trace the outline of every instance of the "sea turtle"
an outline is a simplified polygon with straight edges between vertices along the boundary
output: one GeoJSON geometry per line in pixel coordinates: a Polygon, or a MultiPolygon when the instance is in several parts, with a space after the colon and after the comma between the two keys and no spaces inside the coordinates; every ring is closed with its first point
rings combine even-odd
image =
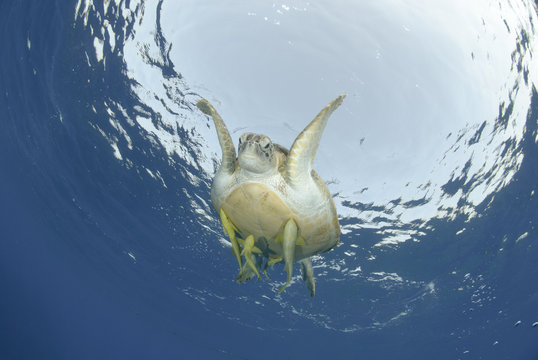
{"type": "Polygon", "coordinates": [[[222,162],[214,178],[211,190],[211,198],[214,208],[220,216],[225,233],[230,237],[233,252],[239,264],[240,270],[237,280],[242,282],[255,276],[260,280],[260,271],[265,260],[263,272],[270,266],[284,260],[287,280],[280,292],[291,282],[293,263],[297,260],[301,265],[304,279],[313,297],[315,293],[315,284],[310,256],[331,250],[339,242],[340,228],[334,203],[325,183],[312,168],[314,158],[329,116],[339,107],[346,95],[340,95],[324,108],[298,136],[289,150],[273,142],[265,135],[246,133],[239,138],[237,158],[234,145],[224,122],[212,105],[205,98],[197,102],[197,107],[205,114],[211,116],[215,124],[222,153],[222,162]],[[245,256],[245,267],[241,257],[245,256]]]}

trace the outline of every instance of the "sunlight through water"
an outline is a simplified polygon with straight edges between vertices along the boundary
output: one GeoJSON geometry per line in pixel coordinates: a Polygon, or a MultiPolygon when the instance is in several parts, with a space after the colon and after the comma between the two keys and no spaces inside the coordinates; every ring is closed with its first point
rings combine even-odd
{"type": "MultiPolygon", "coordinates": [[[[438,225],[457,220],[462,225],[452,237],[464,236],[469,223],[478,218],[518,171],[524,156],[521,146],[533,89],[537,82],[536,35],[537,18],[535,4],[526,0],[428,1],[302,1],[270,2],[195,0],[173,1],[105,1],[101,8],[89,0],[80,0],[74,15],[75,23],[93,38],[93,52],[86,52],[87,67],[119,72],[130,90],[129,100],[112,97],[93,105],[92,128],[110,143],[110,151],[122,166],[148,175],[162,188],[175,187],[151,162],[140,160],[139,153],[165,150],[169,163],[194,187],[176,190],[189,200],[181,205],[196,214],[192,232],[179,231],[173,250],[193,259],[217,259],[189,270],[205,279],[184,287],[178,283],[178,290],[213,312],[253,328],[293,330],[312,323],[324,328],[347,332],[381,328],[409,316],[416,308],[437,300],[440,275],[415,272],[399,273],[397,264],[403,246],[427,246],[438,225]],[[221,155],[213,123],[193,105],[202,97],[211,100],[227,124],[235,144],[244,131],[267,134],[272,140],[287,147],[318,111],[341,92],[348,95],[341,107],[329,120],[314,165],[334,196],[342,229],[341,244],[333,251],[313,258],[320,304],[301,301],[305,291],[297,271],[290,290],[277,294],[284,279],[279,270],[270,273],[274,281],[235,285],[234,259],[209,200],[209,187],[221,155]],[[268,321],[293,317],[301,321],[268,321]],[[254,285],[258,297],[247,295],[254,285]],[[233,303],[243,303],[241,313],[233,303]]],[[[458,277],[462,287],[482,279],[480,274],[452,274],[452,269],[443,269],[443,276],[458,277]]],[[[125,248],[125,253],[137,263],[142,255],[125,248]]],[[[179,273],[183,264],[169,264],[169,274],[179,273]]],[[[487,287],[473,298],[488,302],[487,287]]],[[[169,221],[180,229],[186,220],[172,217],[169,221]]]]}

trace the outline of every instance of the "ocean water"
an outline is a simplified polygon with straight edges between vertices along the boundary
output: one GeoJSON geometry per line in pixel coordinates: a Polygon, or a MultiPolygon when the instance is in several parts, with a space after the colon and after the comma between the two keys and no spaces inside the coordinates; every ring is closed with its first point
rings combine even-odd
{"type": "Polygon", "coordinates": [[[538,359],[538,57],[538,5],[530,0],[422,1],[418,0],[300,1],[179,0],[175,1],[5,1],[0,2],[0,90],[0,359],[329,359],[538,359]],[[348,96],[329,121],[313,165],[333,194],[342,229],[340,246],[313,258],[317,296],[311,299],[296,265],[292,285],[279,295],[286,274],[280,264],[268,272],[272,279],[236,284],[237,264],[210,200],[209,189],[221,156],[213,122],[194,107],[201,96],[210,100],[221,114],[235,142],[244,131],[263,133],[287,147],[322,107],[342,92],[348,96]]]}

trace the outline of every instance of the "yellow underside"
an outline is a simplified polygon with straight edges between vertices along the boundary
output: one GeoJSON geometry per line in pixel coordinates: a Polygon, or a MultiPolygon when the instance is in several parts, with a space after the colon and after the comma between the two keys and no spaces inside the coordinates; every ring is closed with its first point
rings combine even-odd
{"type": "Polygon", "coordinates": [[[296,210],[292,211],[277,193],[265,185],[253,183],[249,183],[238,187],[228,196],[222,207],[242,238],[253,235],[256,240],[262,238],[266,239],[271,250],[281,253],[277,238],[282,232],[285,223],[291,218],[295,220],[299,229],[299,235],[306,246],[305,250],[312,248],[314,253],[319,253],[333,246],[339,234],[339,227],[337,217],[333,216],[331,211],[322,211],[312,216],[305,216],[296,210]]]}

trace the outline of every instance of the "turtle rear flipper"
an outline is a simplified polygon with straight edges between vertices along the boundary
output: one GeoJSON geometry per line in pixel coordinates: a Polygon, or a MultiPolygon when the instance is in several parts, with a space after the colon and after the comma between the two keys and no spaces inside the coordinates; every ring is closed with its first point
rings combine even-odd
{"type": "Polygon", "coordinates": [[[311,298],[315,296],[315,281],[313,269],[312,265],[311,260],[310,258],[306,258],[304,259],[299,261],[301,265],[302,277],[307,286],[307,287],[310,291],[311,298]]]}
{"type": "Polygon", "coordinates": [[[285,262],[285,269],[287,273],[287,279],[285,284],[280,288],[279,292],[281,292],[290,284],[293,272],[293,264],[295,253],[295,249],[296,243],[298,236],[298,230],[296,222],[292,219],[289,219],[284,227],[282,238],[283,257],[285,262]]]}

